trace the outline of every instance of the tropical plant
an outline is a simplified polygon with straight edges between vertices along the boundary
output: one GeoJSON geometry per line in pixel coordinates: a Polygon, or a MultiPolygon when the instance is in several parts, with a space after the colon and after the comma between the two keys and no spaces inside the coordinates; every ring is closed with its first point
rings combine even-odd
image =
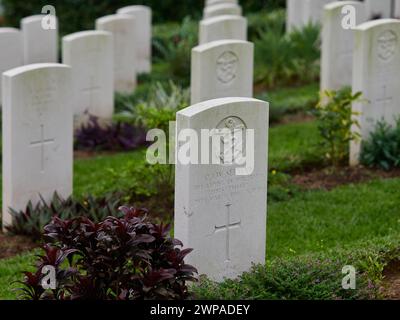
{"type": "Polygon", "coordinates": [[[370,135],[369,139],[362,144],[361,161],[364,165],[371,167],[377,167],[386,170],[396,167],[400,167],[400,117],[394,126],[389,125],[383,121],[377,122],[375,130],[370,135]]]}
{"type": "Polygon", "coordinates": [[[145,145],[146,145],[146,132],[141,127],[130,125],[132,124],[118,122],[104,125],[100,124],[98,118],[93,116],[89,116],[89,121],[78,129],[75,134],[75,150],[96,151],[106,151],[133,150],[145,145]]]}
{"type": "Polygon", "coordinates": [[[121,214],[118,209],[121,204],[121,199],[119,194],[109,194],[103,197],[96,198],[92,196],[87,196],[80,200],[75,199],[71,197],[64,199],[55,192],[52,201],[46,202],[43,198],[34,206],[30,201],[24,210],[15,210],[11,208],[10,211],[14,222],[6,228],[10,233],[18,235],[24,235],[28,236],[34,240],[40,240],[43,236],[44,227],[56,216],[62,219],[71,219],[79,217],[86,217],[95,222],[98,222],[109,216],[118,216],[121,214]]]}
{"type": "Polygon", "coordinates": [[[196,268],[184,263],[184,258],[193,250],[189,249],[180,249],[183,245],[180,241],[169,236],[170,229],[169,225],[151,223],[146,220],[147,210],[122,207],[123,218],[109,217],[99,223],[94,222],[87,218],[77,218],[70,220],[63,220],[56,217],[45,228],[45,236],[50,242],[43,246],[44,254],[38,256],[37,270],[33,272],[25,272],[25,279],[21,281],[22,285],[20,298],[30,300],[113,300],[186,299],[189,295],[186,281],[195,281],[196,268]],[[52,267],[55,271],[54,287],[48,289],[41,284],[46,281],[45,267],[52,267]]]}
{"type": "Polygon", "coordinates": [[[147,98],[138,103],[137,103],[128,99],[124,101],[123,111],[122,111],[115,116],[115,120],[128,123],[134,126],[144,127],[148,129],[152,129],[156,128],[168,132],[170,121],[174,121],[176,112],[188,106],[190,97],[189,90],[187,89],[183,89],[171,81],[167,84],[157,83],[150,90],[147,98]]]}
{"type": "Polygon", "coordinates": [[[318,129],[320,134],[323,139],[321,145],[324,151],[326,159],[334,166],[337,166],[348,159],[349,149],[349,145],[351,141],[359,139],[360,135],[356,132],[351,130],[352,126],[359,126],[359,124],[355,117],[358,114],[352,110],[352,103],[360,99],[361,95],[361,91],[352,95],[351,89],[346,87],[338,91],[326,91],[321,94],[320,100],[313,113],[316,117],[318,122],[318,129]]]}
{"type": "Polygon", "coordinates": [[[177,29],[177,33],[170,35],[170,38],[156,39],[153,42],[155,49],[159,52],[160,60],[161,62],[166,63],[168,70],[168,74],[172,76],[174,81],[176,81],[182,85],[185,86],[189,85],[190,78],[191,56],[191,49],[196,46],[198,41],[198,36],[197,25],[190,17],[186,17],[179,28],[177,29]]]}

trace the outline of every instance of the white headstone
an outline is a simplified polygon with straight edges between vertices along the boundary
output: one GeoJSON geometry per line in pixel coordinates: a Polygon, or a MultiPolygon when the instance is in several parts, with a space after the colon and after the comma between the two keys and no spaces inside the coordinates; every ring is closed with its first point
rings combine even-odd
{"type": "Polygon", "coordinates": [[[55,191],[62,197],[67,197],[72,194],[73,166],[73,121],[71,91],[71,72],[70,67],[58,64],[35,64],[16,68],[3,73],[3,175],[3,228],[13,222],[8,209],[23,210],[30,200],[34,205],[38,203],[41,195],[46,201],[50,201],[55,191]]]}
{"type": "Polygon", "coordinates": [[[224,3],[235,4],[239,4],[239,1],[237,0],[206,0],[206,6],[208,6],[224,3]]]}
{"type": "Polygon", "coordinates": [[[289,33],[296,29],[301,29],[304,25],[303,18],[303,14],[304,2],[300,0],[287,0],[286,5],[286,11],[287,15],[286,20],[286,29],[288,33],[289,33]]]}
{"type": "Polygon", "coordinates": [[[247,19],[240,16],[225,15],[223,16],[219,16],[200,21],[199,43],[202,44],[218,40],[225,40],[230,39],[247,41],[247,19]]]}
{"type": "Polygon", "coordinates": [[[400,19],[400,0],[395,0],[394,15],[395,18],[400,19]]]}
{"type": "Polygon", "coordinates": [[[341,10],[346,6],[353,6],[356,11],[356,25],[365,22],[365,8],[363,2],[351,1],[340,1],[331,3],[325,6],[324,11],[322,35],[321,66],[321,90],[338,90],[345,86],[351,86],[352,82],[353,45],[353,30],[343,28],[342,23],[344,15],[341,10]]]}
{"type": "Polygon", "coordinates": [[[331,0],[302,0],[303,2],[303,10],[302,8],[301,13],[303,16],[302,21],[303,19],[303,25],[306,25],[310,23],[315,24],[320,24],[322,19],[323,10],[324,6],[331,2],[334,2],[331,0]]]}
{"type": "MultiPolygon", "coordinates": [[[[0,28],[0,75],[4,72],[10,69],[23,65],[23,60],[22,37],[21,33],[18,29],[10,28],[0,28]]],[[[1,99],[1,80],[0,78],[0,101],[1,99]]],[[[0,103],[1,106],[1,100],[0,103]]]]}
{"type": "MultiPolygon", "coordinates": [[[[353,111],[360,113],[356,118],[361,126],[361,131],[354,125],[353,130],[361,133],[362,139],[365,140],[369,138],[369,134],[375,129],[376,122],[382,120],[392,125],[395,124],[395,117],[400,116],[400,20],[392,19],[379,19],[362,24],[355,29],[355,44],[353,62],[353,92],[362,92],[363,96],[362,100],[353,104],[353,111]]],[[[350,163],[354,165],[358,164],[361,144],[358,142],[351,142],[350,163]]]]}
{"type": "Polygon", "coordinates": [[[215,41],[201,45],[192,49],[191,84],[191,103],[193,104],[212,99],[227,97],[253,97],[253,76],[254,54],[254,44],[249,42],[238,40],[222,40],[215,41]]]}
{"type": "MultiPolygon", "coordinates": [[[[268,103],[250,98],[223,98],[208,101],[191,106],[177,113],[177,153],[182,142],[179,137],[183,129],[193,129],[200,138],[202,129],[224,129],[230,131],[243,132],[247,129],[254,130],[254,171],[249,175],[236,175],[237,164],[183,164],[178,160],[176,166],[175,189],[175,236],[194,251],[187,257],[187,262],[197,267],[200,274],[205,274],[214,281],[221,281],[225,278],[234,278],[251,268],[252,263],[265,264],[267,195],[267,156],[268,134],[268,103]]],[[[236,149],[240,147],[233,138],[231,146],[236,149]]],[[[217,152],[211,156],[219,158],[224,155],[217,152]]]]}
{"type": "Polygon", "coordinates": [[[113,37],[111,33],[103,31],[84,31],[69,35],[63,38],[63,63],[72,67],[74,111],[78,126],[87,120],[89,114],[105,120],[111,120],[114,110],[114,81],[113,77],[114,67],[113,37]]]}
{"type": "Polygon", "coordinates": [[[223,4],[218,4],[210,6],[205,7],[204,10],[203,15],[203,19],[206,19],[218,16],[225,15],[236,15],[241,16],[242,14],[242,9],[239,5],[227,3],[221,3],[223,4]]]}
{"type": "Polygon", "coordinates": [[[150,7],[139,5],[134,5],[119,9],[116,13],[122,14],[126,14],[134,16],[136,21],[136,26],[135,30],[136,34],[135,39],[136,39],[137,61],[136,65],[138,73],[150,73],[152,64],[152,12],[150,7]]]}
{"type": "Polygon", "coordinates": [[[367,20],[375,18],[389,18],[391,17],[392,7],[392,0],[365,0],[366,12],[366,14],[367,20]]]}
{"type": "Polygon", "coordinates": [[[23,36],[24,64],[45,63],[58,63],[58,22],[56,25],[56,29],[45,29],[42,25],[42,21],[45,16],[43,15],[36,15],[34,16],[27,17],[21,20],[21,28],[23,36]]]}
{"type": "Polygon", "coordinates": [[[136,56],[136,21],[133,16],[120,14],[116,15],[111,15],[100,18],[96,20],[96,30],[110,31],[113,35],[114,43],[114,87],[117,92],[124,93],[133,93],[136,87],[137,82],[136,77],[136,65],[137,61],[136,56]]]}

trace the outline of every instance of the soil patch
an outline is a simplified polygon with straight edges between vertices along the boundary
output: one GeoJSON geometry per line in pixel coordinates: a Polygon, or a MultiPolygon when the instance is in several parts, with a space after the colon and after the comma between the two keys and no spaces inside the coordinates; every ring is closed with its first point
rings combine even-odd
{"type": "Polygon", "coordinates": [[[384,277],[380,290],[381,294],[383,295],[385,299],[394,300],[400,300],[400,260],[396,260],[389,263],[385,268],[383,273],[384,277]]]}
{"type": "Polygon", "coordinates": [[[345,167],[333,169],[333,168],[316,169],[301,173],[294,174],[292,181],[295,184],[306,190],[322,189],[329,190],[342,185],[366,182],[378,178],[382,178],[386,179],[391,178],[400,177],[400,169],[397,169],[389,171],[385,171],[377,169],[371,169],[359,166],[361,167],[345,167]]]}
{"type": "Polygon", "coordinates": [[[32,240],[27,237],[10,235],[6,235],[0,232],[0,259],[8,258],[33,249],[39,247],[39,244],[32,242],[32,240]]]}

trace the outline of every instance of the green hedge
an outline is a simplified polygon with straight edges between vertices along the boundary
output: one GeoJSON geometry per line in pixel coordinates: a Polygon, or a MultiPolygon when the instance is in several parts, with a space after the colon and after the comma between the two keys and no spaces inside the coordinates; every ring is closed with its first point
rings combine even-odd
{"type": "MultiPolygon", "coordinates": [[[[2,0],[4,7],[4,15],[6,20],[6,24],[12,26],[18,26],[22,17],[41,13],[41,8],[46,5],[54,5],[57,11],[57,15],[60,21],[61,34],[67,34],[78,31],[90,29],[94,29],[94,22],[96,18],[109,14],[115,13],[117,9],[127,5],[138,4],[144,4],[150,6],[153,11],[154,23],[169,21],[181,21],[186,16],[191,16],[194,18],[200,18],[204,2],[203,0],[115,0],[111,1],[99,0],[60,0],[56,1],[42,0],[31,0],[27,1],[17,0],[2,0]]],[[[255,12],[264,9],[270,10],[280,6],[285,7],[285,0],[240,0],[245,12],[255,12]]]]}

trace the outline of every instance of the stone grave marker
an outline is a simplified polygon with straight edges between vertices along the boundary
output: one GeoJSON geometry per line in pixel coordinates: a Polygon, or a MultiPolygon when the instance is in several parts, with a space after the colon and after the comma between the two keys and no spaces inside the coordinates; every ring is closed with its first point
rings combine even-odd
{"type": "Polygon", "coordinates": [[[191,86],[191,103],[194,104],[202,101],[226,97],[253,97],[253,83],[254,45],[250,42],[238,40],[222,40],[215,41],[201,45],[192,49],[191,86]]]}
{"type": "Polygon", "coordinates": [[[87,122],[89,114],[95,116],[102,120],[110,121],[114,111],[114,81],[113,76],[114,64],[113,37],[111,33],[103,31],[82,31],[63,37],[63,63],[72,67],[73,90],[75,123],[79,125],[87,122]]]}
{"type": "Polygon", "coordinates": [[[356,9],[356,21],[357,25],[365,22],[365,8],[363,2],[351,1],[340,1],[331,3],[325,6],[324,11],[322,35],[321,66],[321,90],[338,90],[345,86],[351,86],[352,82],[353,45],[353,29],[344,29],[342,25],[343,16],[342,11],[343,7],[350,5],[356,9]]]}
{"type": "MultiPolygon", "coordinates": [[[[375,129],[377,121],[383,120],[391,125],[395,124],[395,118],[400,116],[400,44],[400,20],[392,19],[380,19],[360,24],[355,30],[355,42],[353,62],[353,92],[363,92],[363,99],[353,104],[353,110],[361,115],[354,117],[358,120],[361,130],[355,125],[352,130],[361,134],[363,140],[368,139],[371,132],[375,129]]],[[[352,141],[350,148],[350,163],[354,165],[358,164],[361,150],[361,145],[360,141],[352,141]]]]}
{"type": "Polygon", "coordinates": [[[304,2],[300,0],[287,0],[286,3],[286,15],[287,13],[286,22],[286,31],[289,33],[296,29],[300,29],[304,26],[303,19],[303,14],[304,2]]]}
{"type": "MultiPolygon", "coordinates": [[[[219,158],[222,164],[182,164],[177,156],[175,187],[175,237],[183,241],[185,246],[195,249],[188,257],[187,262],[198,268],[200,274],[205,274],[212,280],[221,281],[225,278],[234,278],[251,268],[252,263],[265,264],[266,235],[267,187],[268,104],[269,103],[249,98],[221,98],[200,103],[187,108],[177,113],[177,155],[182,146],[181,133],[185,133],[185,129],[192,129],[200,137],[203,130],[208,129],[214,132],[223,129],[233,132],[243,132],[254,129],[254,170],[247,175],[237,175],[237,164],[227,164],[225,149],[213,150],[207,155],[201,154],[201,158],[219,158]]],[[[251,142],[248,140],[240,141],[233,138],[231,142],[226,144],[236,150],[247,149],[244,145],[251,142]]],[[[216,135],[217,143],[221,136],[216,135]]]]}
{"type": "Polygon", "coordinates": [[[44,29],[42,26],[42,21],[45,15],[36,15],[27,17],[21,20],[21,28],[23,36],[23,41],[24,63],[25,65],[37,63],[58,63],[58,22],[56,25],[56,29],[44,29]]]}
{"type": "Polygon", "coordinates": [[[227,15],[223,15],[207,19],[200,22],[200,26],[199,39],[200,44],[204,44],[210,42],[218,40],[225,40],[230,39],[247,41],[247,19],[243,17],[239,16],[227,15]]]}
{"type": "Polygon", "coordinates": [[[368,20],[373,19],[377,19],[390,18],[392,13],[392,0],[365,0],[366,14],[367,21],[368,20]]]}
{"type": "Polygon", "coordinates": [[[223,3],[235,4],[239,4],[239,1],[237,0],[206,0],[206,6],[210,6],[223,3]]]}
{"type": "Polygon", "coordinates": [[[400,19],[400,0],[395,0],[394,7],[394,18],[400,19]]]}
{"type": "Polygon", "coordinates": [[[135,17],[136,23],[135,33],[137,57],[136,68],[138,73],[150,73],[152,64],[152,13],[151,8],[146,6],[140,5],[134,5],[122,8],[117,11],[118,14],[126,14],[131,15],[135,17]]]}
{"type": "Polygon", "coordinates": [[[66,198],[72,194],[73,166],[73,123],[71,79],[71,72],[70,67],[59,64],[34,64],[16,68],[3,73],[3,147],[3,175],[3,227],[12,224],[12,219],[8,209],[24,210],[30,200],[34,205],[40,201],[40,195],[45,201],[50,201],[55,191],[62,197],[66,198]]]}
{"type": "Polygon", "coordinates": [[[236,15],[241,16],[242,14],[242,9],[239,5],[227,3],[221,3],[223,4],[218,4],[210,6],[205,7],[204,10],[203,15],[203,19],[206,19],[222,15],[236,15]]]}
{"type": "Polygon", "coordinates": [[[303,15],[303,24],[306,25],[310,23],[315,24],[320,24],[322,20],[323,10],[324,6],[331,2],[333,2],[333,0],[303,0],[304,2],[302,13],[303,15]]]}
{"type": "MultiPolygon", "coordinates": [[[[18,29],[12,28],[0,28],[0,75],[4,72],[10,69],[23,65],[23,58],[22,37],[21,33],[18,29]]],[[[1,79],[0,77],[0,101],[1,99],[1,79]]],[[[1,106],[1,100],[0,103],[1,106]]]]}
{"type": "Polygon", "coordinates": [[[129,15],[118,14],[116,15],[111,15],[100,18],[96,20],[96,29],[99,30],[111,32],[113,34],[114,44],[114,88],[117,92],[124,93],[133,93],[136,87],[137,82],[136,69],[137,58],[136,57],[136,21],[134,17],[129,15]]]}

